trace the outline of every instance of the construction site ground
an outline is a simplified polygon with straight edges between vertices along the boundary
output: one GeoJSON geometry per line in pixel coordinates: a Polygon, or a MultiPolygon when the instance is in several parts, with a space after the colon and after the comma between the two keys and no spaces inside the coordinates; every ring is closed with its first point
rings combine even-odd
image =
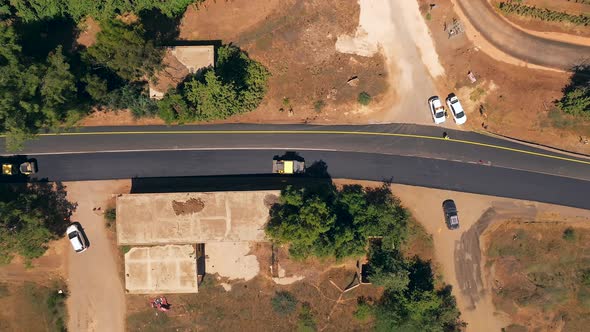
{"type": "Polygon", "coordinates": [[[466,127],[474,130],[491,132],[523,140],[586,154],[590,154],[590,144],[583,144],[583,139],[590,136],[590,120],[565,114],[555,107],[554,102],[562,97],[562,90],[570,81],[571,74],[532,66],[526,66],[510,57],[502,54],[485,43],[461,16],[457,14],[456,9],[450,1],[441,2],[433,9],[429,11],[429,1],[419,0],[421,10],[424,17],[430,16],[426,21],[435,42],[437,52],[446,72],[445,76],[437,80],[438,91],[454,91],[459,97],[468,115],[466,127]],[[455,18],[459,21],[466,31],[451,38],[445,28],[451,27],[455,18]],[[471,83],[467,73],[472,72],[478,81],[471,83]],[[477,40],[477,47],[472,41],[477,40]]]}

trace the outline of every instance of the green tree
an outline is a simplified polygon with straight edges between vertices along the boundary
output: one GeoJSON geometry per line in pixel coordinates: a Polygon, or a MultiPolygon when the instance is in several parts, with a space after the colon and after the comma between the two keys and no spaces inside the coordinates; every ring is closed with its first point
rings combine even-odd
{"type": "Polygon", "coordinates": [[[63,55],[61,45],[55,51],[49,54],[47,62],[48,62],[48,67],[42,82],[41,85],[40,91],[46,105],[50,107],[58,106],[72,101],[77,91],[75,76],[70,71],[70,66],[63,55]]]}
{"type": "Polygon", "coordinates": [[[573,73],[571,77],[570,82],[563,90],[564,95],[560,100],[556,101],[556,106],[565,112],[573,115],[590,116],[590,64],[583,64],[573,68],[573,73]]]}
{"type": "Polygon", "coordinates": [[[174,89],[169,90],[163,98],[157,102],[158,109],[158,113],[159,117],[169,124],[177,122],[182,123],[189,121],[194,118],[194,113],[189,113],[189,109],[186,102],[180,93],[179,93],[174,89]]]}
{"type": "Polygon", "coordinates": [[[155,47],[152,41],[146,41],[143,36],[145,32],[141,24],[137,23],[130,24],[126,24],[118,20],[110,20],[101,24],[101,31],[97,36],[96,43],[87,49],[87,54],[86,58],[96,67],[104,66],[110,69],[123,79],[129,81],[133,81],[152,77],[155,71],[161,67],[161,62],[163,55],[163,50],[155,47]]]}
{"type": "Polygon", "coordinates": [[[323,236],[326,236],[328,232],[336,221],[336,217],[328,204],[315,193],[309,193],[304,189],[298,189],[290,186],[281,192],[280,205],[271,211],[271,218],[266,229],[267,234],[277,242],[290,244],[290,252],[294,257],[301,258],[307,257],[318,252],[318,248],[323,236]]]}
{"type": "Polygon", "coordinates": [[[25,187],[16,187],[5,185],[1,186],[0,205],[0,257],[0,263],[6,264],[10,262],[15,254],[22,256],[28,262],[34,258],[40,257],[46,251],[48,242],[62,236],[70,216],[76,206],[66,201],[64,188],[59,184],[55,186],[48,184],[38,184],[25,187]]]}
{"type": "Polygon", "coordinates": [[[220,118],[226,118],[232,115],[240,112],[240,103],[238,93],[232,83],[223,83],[214,71],[210,70],[205,73],[204,83],[194,78],[185,84],[185,95],[188,102],[195,106],[196,112],[196,119],[203,120],[210,120],[220,118]]]}

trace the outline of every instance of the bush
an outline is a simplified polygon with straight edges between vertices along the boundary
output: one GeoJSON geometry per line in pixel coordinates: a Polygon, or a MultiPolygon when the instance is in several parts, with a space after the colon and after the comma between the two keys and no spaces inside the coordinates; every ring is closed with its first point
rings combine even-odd
{"type": "Polygon", "coordinates": [[[314,102],[314,110],[316,113],[320,113],[325,106],[325,102],[322,100],[316,100],[318,101],[314,102]]]}
{"type": "Polygon", "coordinates": [[[372,98],[368,93],[363,91],[364,92],[359,93],[358,98],[358,100],[359,104],[367,106],[365,105],[367,105],[371,102],[372,98]]]}
{"type": "Polygon", "coordinates": [[[275,294],[271,300],[272,307],[275,312],[281,315],[288,315],[294,312],[296,308],[298,302],[296,298],[290,293],[285,291],[280,291],[275,294]]]}
{"type": "Polygon", "coordinates": [[[575,231],[573,228],[569,227],[565,229],[562,236],[563,239],[570,242],[575,241],[576,237],[575,231]]]}
{"type": "Polygon", "coordinates": [[[373,315],[373,307],[368,303],[367,303],[365,299],[361,297],[361,298],[358,299],[357,304],[357,308],[355,312],[354,313],[354,317],[358,320],[363,321],[367,319],[371,316],[373,315]]]}
{"type": "Polygon", "coordinates": [[[302,332],[315,331],[316,329],[316,325],[310,305],[307,303],[303,303],[298,319],[298,332],[302,332]]]}
{"type": "Polygon", "coordinates": [[[107,227],[111,227],[112,225],[116,220],[116,208],[110,208],[104,211],[104,219],[105,219],[107,223],[107,227]]]}
{"type": "Polygon", "coordinates": [[[556,106],[563,111],[573,115],[590,117],[590,65],[585,64],[574,67],[570,83],[563,89],[564,96],[556,102],[556,106]]]}

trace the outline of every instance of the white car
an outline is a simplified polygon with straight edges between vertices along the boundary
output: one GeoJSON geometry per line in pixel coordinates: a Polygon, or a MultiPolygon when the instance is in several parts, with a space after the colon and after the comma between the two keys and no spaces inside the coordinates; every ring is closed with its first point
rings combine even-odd
{"type": "Polygon", "coordinates": [[[443,106],[438,96],[433,96],[435,97],[431,97],[428,101],[433,120],[435,124],[440,124],[444,123],[446,119],[445,116],[445,111],[443,106]]]}
{"type": "Polygon", "coordinates": [[[73,248],[77,253],[83,252],[88,248],[88,244],[85,237],[82,232],[81,227],[77,224],[73,223],[66,229],[66,233],[73,248]]]}
{"type": "Polygon", "coordinates": [[[465,123],[467,118],[462,106],[458,99],[456,95],[452,94],[446,99],[447,104],[451,111],[453,117],[456,123],[456,124],[461,125],[465,123]]]}

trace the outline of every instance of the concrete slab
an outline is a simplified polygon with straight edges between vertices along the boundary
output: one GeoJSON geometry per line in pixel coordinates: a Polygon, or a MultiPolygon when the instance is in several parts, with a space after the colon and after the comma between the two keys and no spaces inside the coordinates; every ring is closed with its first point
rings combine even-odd
{"type": "Polygon", "coordinates": [[[214,66],[214,45],[200,45],[198,46],[178,46],[171,48],[171,53],[188,69],[190,73],[196,73],[200,69],[214,66]]]}
{"type": "Polygon", "coordinates": [[[269,213],[269,202],[275,202],[281,191],[244,191],[242,192],[170,193],[121,195],[117,199],[117,237],[119,245],[189,244],[219,242],[265,241],[264,227],[268,219],[269,213]]]}
{"type": "Polygon", "coordinates": [[[198,293],[197,270],[197,261],[195,255],[195,248],[191,245],[169,245],[167,246],[139,247],[133,248],[125,255],[125,285],[127,292],[136,294],[177,293],[198,293]]]}
{"type": "Polygon", "coordinates": [[[218,273],[221,277],[226,277],[232,280],[240,279],[247,281],[255,277],[260,272],[260,265],[255,255],[249,255],[250,251],[250,244],[247,242],[220,242],[218,243],[208,243],[205,247],[206,272],[210,274],[218,273]]]}

